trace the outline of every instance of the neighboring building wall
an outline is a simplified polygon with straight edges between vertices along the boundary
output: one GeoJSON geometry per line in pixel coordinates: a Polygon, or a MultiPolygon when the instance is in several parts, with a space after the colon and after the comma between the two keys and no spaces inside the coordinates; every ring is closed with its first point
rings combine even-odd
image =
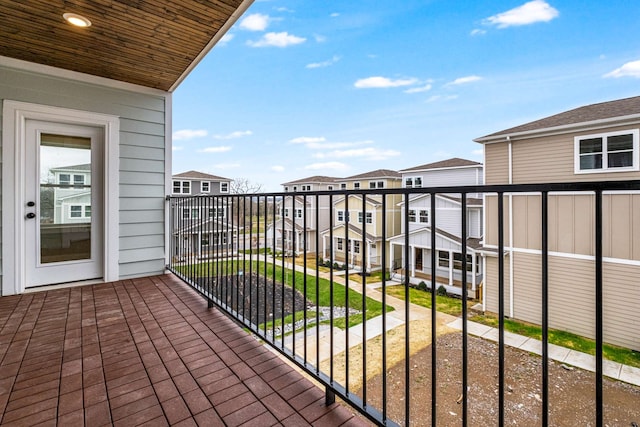
{"type": "MultiPolygon", "coordinates": [[[[586,193],[556,194],[549,195],[548,223],[549,249],[549,303],[550,327],[565,330],[593,338],[595,333],[594,317],[595,313],[595,196],[586,193]]],[[[640,350],[640,320],[636,308],[640,301],[640,193],[616,193],[603,194],[603,220],[604,338],[606,342],[640,350]]],[[[541,196],[536,194],[504,196],[504,246],[506,251],[504,276],[505,284],[505,315],[535,323],[541,323],[541,196]],[[510,225],[510,214],[514,221],[510,225]]],[[[587,173],[574,173],[574,137],[600,133],[596,128],[583,131],[511,142],[513,184],[640,179],[639,171],[587,173]]],[[[486,179],[488,184],[504,184],[509,182],[509,143],[485,143],[486,179]]],[[[489,255],[487,259],[485,304],[487,311],[498,312],[498,259],[489,255]]],[[[497,195],[487,195],[485,199],[486,231],[485,246],[497,247],[497,195]]],[[[638,129],[636,124],[607,128],[601,132],[638,129]]]]}
{"type": "Polygon", "coordinates": [[[164,208],[166,151],[165,146],[165,97],[158,95],[142,94],[37,74],[29,72],[0,67],[0,101],[6,99],[120,116],[120,183],[119,269],[121,278],[133,277],[163,273],[165,264],[165,237],[164,208]]]}

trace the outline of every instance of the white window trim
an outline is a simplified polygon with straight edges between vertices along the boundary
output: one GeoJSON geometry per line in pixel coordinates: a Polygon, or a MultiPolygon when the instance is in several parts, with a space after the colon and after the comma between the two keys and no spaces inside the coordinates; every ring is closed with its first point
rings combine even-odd
{"type": "Polygon", "coordinates": [[[68,219],[78,219],[89,218],[92,216],[87,216],[86,213],[86,207],[92,205],[88,204],[75,203],[73,204],[69,204],[68,219]],[[73,217],[71,214],[71,208],[75,206],[81,207],[80,212],[81,215],[77,217],[73,217]]]}
{"type": "Polygon", "coordinates": [[[582,135],[574,137],[574,174],[586,174],[609,173],[636,171],[640,170],[640,130],[636,129],[628,130],[600,133],[587,135],[582,135]],[[607,138],[611,136],[624,135],[626,134],[631,134],[633,139],[633,151],[632,155],[633,163],[632,167],[616,167],[610,168],[605,166],[607,162],[607,155],[606,144],[607,138]],[[599,169],[580,169],[580,141],[592,138],[603,138],[603,144],[602,161],[603,167],[599,169]]]}
{"type": "Polygon", "coordinates": [[[220,185],[220,193],[229,193],[229,188],[230,186],[228,182],[221,182],[220,185]],[[226,190],[223,190],[223,185],[226,186],[226,190]]]}
{"type": "Polygon", "coordinates": [[[202,181],[200,185],[201,185],[200,191],[202,192],[200,193],[210,193],[211,185],[211,183],[207,181],[202,181]],[[207,185],[207,189],[205,191],[204,188],[205,183],[207,185]]]}
{"type": "Polygon", "coordinates": [[[361,183],[358,181],[353,183],[353,189],[361,189],[361,183]]]}
{"type": "Polygon", "coordinates": [[[172,180],[172,190],[173,194],[191,194],[191,181],[187,180],[172,180]],[[189,191],[187,192],[184,191],[184,183],[188,183],[189,185],[189,191]],[[176,192],[174,191],[175,189],[175,185],[176,183],[180,183],[179,184],[180,191],[176,192]]]}
{"type": "Polygon", "coordinates": [[[103,243],[104,247],[104,273],[103,281],[108,282],[119,280],[119,140],[120,122],[117,116],[9,100],[3,100],[2,155],[3,162],[2,173],[2,204],[6,207],[14,207],[3,210],[2,221],[2,247],[3,265],[2,296],[23,293],[26,287],[25,254],[25,228],[23,208],[26,204],[23,188],[25,180],[26,120],[37,120],[100,127],[104,133],[104,177],[103,181],[104,205],[103,243]]]}

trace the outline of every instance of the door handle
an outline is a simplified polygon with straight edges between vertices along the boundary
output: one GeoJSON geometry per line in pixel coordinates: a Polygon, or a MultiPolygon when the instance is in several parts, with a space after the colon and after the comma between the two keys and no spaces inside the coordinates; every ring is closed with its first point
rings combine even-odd
{"type": "Polygon", "coordinates": [[[36,214],[32,212],[28,213],[27,213],[25,217],[27,218],[25,219],[32,219],[36,217],[36,214]]]}

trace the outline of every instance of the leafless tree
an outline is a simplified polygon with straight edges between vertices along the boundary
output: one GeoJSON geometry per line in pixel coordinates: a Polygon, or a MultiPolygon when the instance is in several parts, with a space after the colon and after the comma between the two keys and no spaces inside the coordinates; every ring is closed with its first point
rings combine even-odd
{"type": "Polygon", "coordinates": [[[230,188],[230,194],[255,194],[263,192],[263,186],[261,183],[257,183],[253,182],[246,178],[236,178],[231,181],[230,188]]]}

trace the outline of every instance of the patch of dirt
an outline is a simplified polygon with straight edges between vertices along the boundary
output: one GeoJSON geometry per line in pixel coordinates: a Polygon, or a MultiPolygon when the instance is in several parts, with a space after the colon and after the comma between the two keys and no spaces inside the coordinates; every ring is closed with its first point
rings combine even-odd
{"type": "Polygon", "coordinates": [[[301,292],[295,291],[289,286],[278,284],[254,273],[250,275],[232,275],[220,277],[217,283],[214,278],[200,278],[196,280],[203,289],[210,289],[213,294],[222,301],[226,303],[229,307],[255,324],[260,324],[273,319],[280,319],[313,304],[306,300],[301,292]]]}
{"type": "MultiPolygon", "coordinates": [[[[575,368],[565,369],[560,363],[551,361],[549,365],[549,424],[555,426],[595,426],[595,374],[575,368]]],[[[541,357],[509,347],[505,347],[505,425],[528,426],[541,425],[541,357]]],[[[498,424],[498,344],[469,335],[468,342],[468,422],[470,426],[489,426],[498,424]]],[[[458,403],[461,399],[462,387],[462,339],[460,333],[448,333],[437,338],[437,426],[460,426],[462,419],[462,404],[458,403]]],[[[431,346],[427,345],[411,356],[409,365],[410,373],[410,424],[417,426],[431,425],[431,346]]],[[[604,378],[604,421],[607,426],[630,426],[640,422],[640,388],[604,378]]],[[[404,425],[405,415],[405,363],[403,359],[387,370],[387,413],[389,418],[404,425]]],[[[382,408],[382,375],[375,375],[367,381],[367,402],[378,408],[382,408]]],[[[390,347],[395,352],[404,352],[403,348],[390,347]]],[[[362,396],[362,389],[357,394],[362,396]]]]}

